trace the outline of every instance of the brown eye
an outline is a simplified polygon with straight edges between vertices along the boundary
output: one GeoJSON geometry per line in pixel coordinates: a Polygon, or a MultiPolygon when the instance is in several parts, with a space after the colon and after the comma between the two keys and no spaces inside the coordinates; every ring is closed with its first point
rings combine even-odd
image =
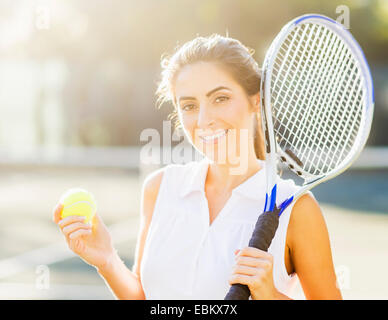
{"type": "Polygon", "coordinates": [[[220,96],[218,97],[214,100],[218,103],[219,103],[229,100],[229,98],[225,96],[220,96]]]}
{"type": "Polygon", "coordinates": [[[195,105],[193,104],[188,104],[183,106],[180,108],[184,111],[189,111],[195,108],[195,105]]]}

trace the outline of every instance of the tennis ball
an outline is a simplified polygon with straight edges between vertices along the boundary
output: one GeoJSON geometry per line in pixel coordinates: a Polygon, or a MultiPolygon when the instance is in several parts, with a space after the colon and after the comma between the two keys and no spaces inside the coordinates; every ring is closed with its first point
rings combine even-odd
{"type": "Polygon", "coordinates": [[[60,202],[63,206],[61,217],[63,218],[74,215],[81,216],[85,216],[85,224],[92,220],[96,212],[97,207],[93,194],[81,188],[72,188],[65,192],[60,198],[60,202]]]}

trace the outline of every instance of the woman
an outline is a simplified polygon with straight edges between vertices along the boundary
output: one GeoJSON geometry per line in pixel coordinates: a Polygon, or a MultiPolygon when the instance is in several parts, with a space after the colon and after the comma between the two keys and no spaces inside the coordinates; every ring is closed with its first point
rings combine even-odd
{"type": "MultiPolygon", "coordinates": [[[[290,299],[296,282],[300,280],[306,299],[341,299],[341,293],[337,287],[328,234],[320,208],[311,193],[302,197],[287,209],[280,218],[279,227],[268,251],[247,247],[255,223],[264,205],[265,185],[265,173],[263,145],[260,123],[259,93],[260,73],[258,66],[252,57],[252,51],[234,39],[213,35],[207,38],[198,37],[180,47],[172,57],[163,59],[162,80],[157,91],[161,102],[171,101],[176,109],[174,113],[190,142],[205,156],[204,160],[183,165],[169,165],[153,173],[147,178],[142,191],[141,222],[133,271],[129,270],[120,259],[113,247],[110,234],[97,213],[92,226],[82,223],[83,217],[70,217],[60,220],[60,204],[55,208],[54,221],[59,225],[71,249],[88,263],[96,267],[118,299],[223,299],[232,283],[240,283],[249,286],[252,299],[290,299]]],[[[278,200],[284,199],[296,189],[292,181],[278,178],[278,200]]]]}

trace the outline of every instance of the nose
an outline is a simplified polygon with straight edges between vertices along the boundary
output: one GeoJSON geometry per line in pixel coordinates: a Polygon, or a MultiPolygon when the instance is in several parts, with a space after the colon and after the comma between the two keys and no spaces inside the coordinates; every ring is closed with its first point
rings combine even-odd
{"type": "Polygon", "coordinates": [[[199,110],[198,121],[197,119],[197,124],[199,128],[203,128],[205,129],[210,127],[215,124],[214,115],[213,113],[211,109],[210,108],[204,105],[201,105],[199,110]]]}

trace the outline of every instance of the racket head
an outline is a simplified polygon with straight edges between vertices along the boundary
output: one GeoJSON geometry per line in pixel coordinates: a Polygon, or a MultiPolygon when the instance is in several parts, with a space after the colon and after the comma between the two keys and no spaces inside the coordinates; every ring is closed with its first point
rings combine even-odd
{"type": "MultiPolygon", "coordinates": [[[[347,29],[335,21],[325,16],[314,14],[310,14],[296,18],[285,25],[272,43],[266,55],[263,65],[261,87],[261,101],[262,119],[266,145],[267,189],[268,200],[266,204],[274,203],[270,196],[276,194],[276,163],[279,158],[296,174],[305,180],[305,185],[314,185],[332,178],[347,169],[362,151],[370,132],[374,106],[374,92],[370,69],[360,46],[347,29]]],[[[271,208],[266,205],[265,211],[271,208]]]]}

